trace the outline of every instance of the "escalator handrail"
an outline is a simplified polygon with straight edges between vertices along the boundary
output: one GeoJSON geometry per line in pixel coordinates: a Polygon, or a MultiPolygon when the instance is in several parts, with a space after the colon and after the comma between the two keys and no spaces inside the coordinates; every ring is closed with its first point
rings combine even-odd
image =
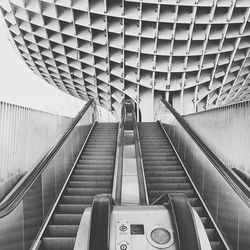
{"type": "Polygon", "coordinates": [[[14,188],[11,192],[0,204],[0,218],[1,218],[9,214],[19,203],[23,198],[28,191],[31,186],[37,179],[45,169],[49,163],[54,157],[58,151],[67,139],[75,127],[86,112],[93,103],[94,105],[94,100],[90,99],[75,117],[70,125],[63,135],[56,139],[55,143],[53,145],[45,154],[38,163],[14,188]]]}
{"type": "Polygon", "coordinates": [[[250,174],[249,174],[246,172],[238,168],[232,168],[232,169],[243,182],[246,183],[247,186],[250,187],[250,174]]]}
{"type": "Polygon", "coordinates": [[[195,222],[194,217],[192,213],[191,207],[186,196],[182,193],[176,194],[172,193],[174,194],[167,194],[169,203],[165,204],[166,208],[170,207],[174,224],[175,229],[178,241],[179,249],[182,250],[201,250],[201,248],[198,233],[195,222]]]}
{"type": "Polygon", "coordinates": [[[119,128],[117,142],[117,147],[115,161],[115,165],[113,181],[112,196],[113,199],[115,203],[119,204],[121,203],[122,183],[122,178],[123,160],[123,156],[124,136],[124,127],[126,112],[125,107],[125,103],[123,100],[121,111],[121,119],[119,124],[119,128]]]}
{"type": "Polygon", "coordinates": [[[110,225],[111,214],[112,210],[112,199],[110,195],[103,194],[101,195],[96,195],[92,204],[91,218],[90,225],[89,247],[89,250],[109,250],[110,225]]]}
{"type": "Polygon", "coordinates": [[[138,181],[139,189],[140,205],[147,205],[149,204],[145,178],[144,169],[142,158],[141,146],[140,143],[138,127],[135,110],[132,102],[131,100],[132,110],[132,115],[134,132],[135,148],[136,157],[137,169],[138,181]]]}
{"type": "Polygon", "coordinates": [[[161,100],[168,109],[174,116],[179,123],[185,130],[189,135],[195,142],[203,152],[206,156],[219,172],[223,177],[230,185],[247,206],[250,207],[250,190],[247,186],[231,169],[227,168],[224,164],[211,150],[202,140],[195,132],[190,126],[186,120],[166,101],[166,100],[162,99],[161,100]]]}

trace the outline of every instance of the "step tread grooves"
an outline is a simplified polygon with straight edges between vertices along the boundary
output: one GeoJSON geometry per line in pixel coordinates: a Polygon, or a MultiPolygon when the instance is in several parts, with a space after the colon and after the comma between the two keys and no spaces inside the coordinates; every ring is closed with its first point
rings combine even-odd
{"type": "Polygon", "coordinates": [[[70,178],[55,210],[55,212],[49,222],[42,239],[42,243],[39,249],[42,250],[73,250],[76,236],[82,214],[86,208],[91,206],[93,199],[96,194],[107,193],[111,193],[113,179],[113,175],[117,138],[118,123],[97,123],[94,127],[92,132],[82,152],[78,162],[70,178]]]}
{"type": "Polygon", "coordinates": [[[201,202],[188,179],[186,174],[178,160],[178,159],[170,143],[162,130],[158,124],[152,122],[148,123],[138,123],[138,128],[139,132],[142,155],[149,200],[150,203],[154,201],[162,195],[166,193],[181,192],[185,194],[188,198],[190,203],[200,216],[205,228],[213,250],[225,250],[225,246],[221,243],[217,233],[213,227],[212,223],[203,207],[201,202]]]}

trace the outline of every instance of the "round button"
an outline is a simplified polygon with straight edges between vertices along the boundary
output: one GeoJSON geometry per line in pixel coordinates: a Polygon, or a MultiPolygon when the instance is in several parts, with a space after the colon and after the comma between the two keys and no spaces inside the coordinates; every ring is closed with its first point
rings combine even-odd
{"type": "Polygon", "coordinates": [[[151,237],[154,242],[160,245],[162,245],[166,244],[170,241],[171,237],[171,235],[169,231],[163,228],[158,228],[154,229],[151,233],[151,237]]]}
{"type": "Polygon", "coordinates": [[[122,244],[120,247],[121,250],[126,250],[127,249],[127,245],[126,244],[122,244]]]}
{"type": "Polygon", "coordinates": [[[120,226],[119,230],[123,232],[124,232],[128,229],[127,228],[125,225],[121,225],[123,226],[120,226]]]}

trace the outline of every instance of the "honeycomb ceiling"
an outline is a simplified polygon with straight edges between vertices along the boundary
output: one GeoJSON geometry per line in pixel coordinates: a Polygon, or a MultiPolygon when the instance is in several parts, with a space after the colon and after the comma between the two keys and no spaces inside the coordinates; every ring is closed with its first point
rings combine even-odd
{"type": "Polygon", "coordinates": [[[2,12],[12,37],[24,60],[35,73],[41,76],[50,84],[73,96],[86,100],[93,97],[104,107],[110,110],[116,110],[123,99],[125,94],[136,100],[139,106],[145,95],[151,100],[158,96],[163,96],[178,106],[180,112],[185,113],[185,108],[189,106],[188,111],[195,112],[216,106],[249,99],[250,71],[250,0],[112,0],[9,0],[10,10],[2,8],[2,12]]]}

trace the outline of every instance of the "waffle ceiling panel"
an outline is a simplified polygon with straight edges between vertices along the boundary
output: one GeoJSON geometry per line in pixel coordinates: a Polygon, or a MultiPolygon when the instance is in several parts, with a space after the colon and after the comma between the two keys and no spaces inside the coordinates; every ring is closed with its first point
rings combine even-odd
{"type": "Polygon", "coordinates": [[[125,95],[134,99],[140,108],[154,106],[159,97],[165,97],[182,113],[188,113],[206,109],[216,106],[241,101],[250,97],[250,0],[244,0],[69,0],[9,0],[9,10],[2,8],[2,12],[12,37],[23,58],[32,70],[44,78],[47,82],[76,97],[84,99],[95,98],[99,104],[112,111],[118,110],[121,102],[125,95]]]}

